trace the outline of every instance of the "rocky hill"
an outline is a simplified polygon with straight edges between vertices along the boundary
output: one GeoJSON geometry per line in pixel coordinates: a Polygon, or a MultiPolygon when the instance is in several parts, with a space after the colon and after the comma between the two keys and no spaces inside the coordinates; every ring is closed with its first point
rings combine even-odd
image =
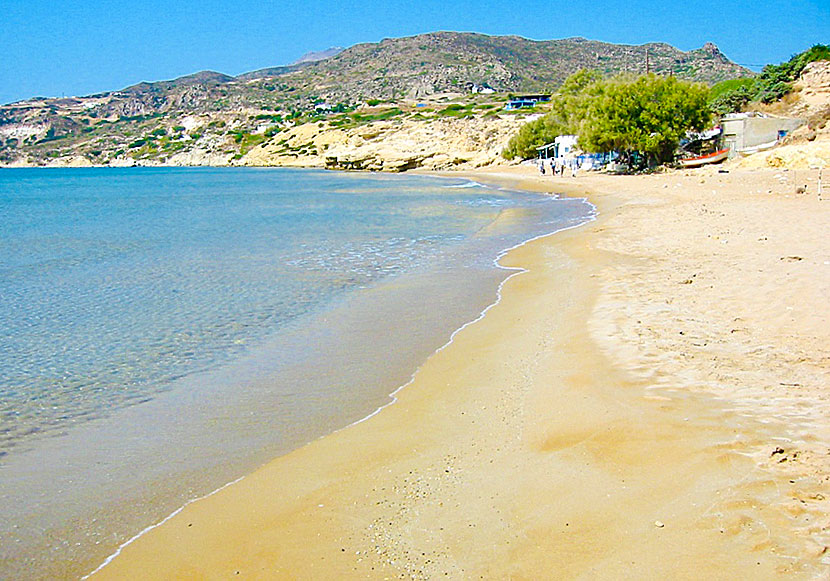
{"type": "MultiPolygon", "coordinates": [[[[307,123],[284,131],[275,139],[257,146],[240,160],[240,164],[258,166],[292,166],[355,170],[386,171],[403,171],[418,168],[434,170],[469,169],[505,161],[500,157],[504,146],[526,120],[524,115],[498,115],[476,114],[446,115],[439,111],[403,114],[387,119],[379,119],[364,125],[348,127],[338,127],[321,123],[307,123]]],[[[450,112],[465,111],[448,106],[450,112]]]]}
{"type": "Polygon", "coordinates": [[[313,51],[305,54],[295,61],[292,65],[297,65],[314,62],[321,61],[336,55],[343,51],[343,47],[331,47],[323,51],[313,51]]]}
{"type": "Polygon", "coordinates": [[[123,90],[82,97],[55,99],[36,98],[0,107],[0,165],[98,164],[107,165],[176,163],[223,164],[239,162],[253,147],[276,140],[275,134],[306,121],[329,122],[339,114],[344,124],[365,124],[367,114],[360,108],[386,102],[428,105],[483,103],[472,89],[487,86],[491,103],[503,102],[509,93],[552,91],[570,74],[582,68],[596,69],[604,74],[654,72],[710,83],[751,73],[730,61],[712,44],[686,53],[660,42],[637,46],[610,44],[578,38],[538,42],[514,36],[490,36],[469,33],[439,32],[406,38],[390,39],[312,55],[292,65],[265,69],[234,77],[208,70],[169,81],[139,83],[123,90]]]}
{"type": "Polygon", "coordinates": [[[759,112],[764,113],[804,119],[806,124],[792,133],[777,146],[772,149],[734,160],[731,165],[746,168],[788,168],[793,169],[830,168],[830,61],[815,61],[806,66],[794,87],[794,91],[781,100],[771,104],[755,107],[759,112]]]}
{"type": "Polygon", "coordinates": [[[748,70],[730,61],[711,43],[691,52],[683,52],[667,44],[653,43],[637,46],[612,44],[578,38],[544,41],[535,41],[515,36],[491,36],[470,33],[438,32],[405,38],[384,40],[379,43],[359,44],[311,67],[284,75],[284,80],[299,89],[313,91],[332,100],[348,99],[358,94],[385,99],[416,98],[430,94],[468,89],[476,84],[489,86],[500,92],[539,92],[555,90],[569,75],[583,68],[597,70],[607,76],[623,72],[672,74],[684,79],[709,83],[750,74],[748,70]]]}

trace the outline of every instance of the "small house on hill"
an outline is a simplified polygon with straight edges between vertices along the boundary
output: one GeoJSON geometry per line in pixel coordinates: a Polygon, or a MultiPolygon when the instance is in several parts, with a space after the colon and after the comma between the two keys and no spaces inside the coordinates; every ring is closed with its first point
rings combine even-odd
{"type": "Polygon", "coordinates": [[[492,94],[496,91],[486,83],[484,84],[473,84],[470,90],[473,94],[492,94]]]}
{"type": "Polygon", "coordinates": [[[510,100],[505,107],[505,110],[513,110],[535,106],[537,103],[550,101],[551,95],[549,94],[537,94],[533,95],[523,95],[517,96],[510,100]]]}

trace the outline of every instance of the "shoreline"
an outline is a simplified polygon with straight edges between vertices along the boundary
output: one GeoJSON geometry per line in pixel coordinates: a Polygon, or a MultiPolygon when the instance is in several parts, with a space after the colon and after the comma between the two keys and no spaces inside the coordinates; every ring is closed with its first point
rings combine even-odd
{"type": "MultiPolygon", "coordinates": [[[[658,468],[680,464],[696,484],[688,498],[718,501],[720,491],[737,489],[759,498],[770,491],[747,477],[758,471],[758,459],[750,460],[743,442],[730,442],[734,430],[718,431],[724,415],[743,433],[767,433],[764,424],[735,414],[706,393],[649,394],[647,381],[606,357],[614,350],[603,344],[591,298],[602,295],[603,271],[620,263],[595,244],[629,200],[606,193],[591,195],[600,200],[600,219],[577,230],[558,232],[512,250],[502,260],[525,270],[502,282],[503,296],[483,317],[455,332],[460,341],[437,352],[419,370],[395,407],[278,459],[217,495],[186,507],[179,515],[128,547],[95,577],[167,572],[171,578],[188,570],[219,577],[236,567],[301,576],[298,571],[372,577],[401,572],[415,578],[443,572],[455,577],[480,572],[490,575],[550,573],[544,565],[565,559],[561,573],[587,572],[603,560],[579,547],[624,545],[626,556],[637,555],[641,573],[682,573],[665,561],[667,552],[685,555],[684,567],[705,555],[713,572],[806,573],[823,553],[793,560],[779,555],[796,551],[785,533],[760,550],[751,525],[782,528],[781,515],[747,503],[725,508],[719,523],[701,523],[701,515],[689,506],[675,515],[677,522],[636,518],[654,502],[656,490],[670,500],[677,482],[655,472],[651,461],[625,449],[645,416],[651,437],[635,441],[668,462],[658,468]],[[607,506],[613,526],[588,526],[566,544],[578,557],[534,533],[553,526],[553,508],[572,517],[574,533],[597,517],[598,485],[616,471],[629,472],[637,484],[627,495],[630,506],[623,512],[615,503],[607,506]],[[547,470],[579,476],[584,470],[599,472],[582,482],[597,497],[584,498],[547,470]],[[476,365],[502,367],[508,362],[528,364],[529,382],[521,389],[522,376],[498,370],[477,375],[476,365]],[[550,404],[551,394],[592,400],[591,406],[568,401],[570,415],[550,404]],[[718,460],[714,466],[685,466],[686,460],[674,462],[674,454],[718,460]],[[673,447],[653,438],[654,433],[674,436],[674,430],[690,434],[673,447]],[[576,507],[551,506],[551,491],[577,499],[576,507]],[[570,312],[562,315],[563,306],[547,297],[546,289],[567,295],[570,312]],[[493,486],[491,471],[477,460],[485,453],[505,486],[493,486]],[[634,520],[639,536],[659,531],[669,541],[629,537],[634,520]],[[591,426],[614,409],[607,435],[591,426]],[[543,380],[530,369],[547,365],[558,381],[543,380]],[[219,538],[232,547],[224,557],[211,553],[219,538]],[[544,308],[527,313],[517,295],[544,308]],[[582,364],[577,373],[554,345],[582,364]],[[459,412],[479,419],[461,430],[459,412]],[[562,266],[544,269],[551,255],[565,260],[562,266]],[[498,540],[515,543],[508,553],[496,548],[498,540]],[[569,332],[579,349],[550,329],[569,332]],[[163,547],[173,551],[178,561],[158,556],[163,547]],[[536,332],[516,335],[516,321],[536,332]],[[560,284],[539,290],[540,279],[560,284]],[[280,498],[265,503],[256,492],[280,498]],[[696,414],[677,420],[678,409],[696,414]],[[377,436],[388,436],[395,444],[384,445],[377,436]],[[747,512],[732,526],[728,517],[747,512]],[[531,506],[548,517],[532,517],[531,506]],[[267,524],[259,511],[271,511],[267,524]],[[606,378],[616,389],[601,388],[606,378]],[[607,404],[623,399],[622,409],[607,404]],[[424,423],[435,433],[422,434],[424,423]],[[493,385],[495,375],[507,383],[493,385]],[[345,545],[370,548],[351,551],[345,545]],[[245,556],[237,565],[232,555],[245,556]],[[527,498],[546,499],[540,505],[527,498]]],[[[517,182],[546,189],[557,180],[530,177],[511,167],[508,176],[466,171],[463,176],[517,182]]],[[[604,574],[610,578],[621,562],[604,563],[604,574]]],[[[576,179],[573,186],[584,189],[584,180],[576,179]]],[[[706,568],[695,562],[697,574],[706,568]]]]}
{"type": "MultiPolygon", "coordinates": [[[[507,282],[514,277],[525,273],[526,269],[520,266],[510,267],[501,264],[501,260],[513,251],[533,242],[570,230],[582,227],[596,219],[596,207],[589,203],[593,208],[593,213],[583,222],[533,237],[501,251],[493,260],[493,265],[496,270],[504,270],[510,273],[497,287],[495,301],[488,305],[473,319],[463,324],[452,332],[448,340],[432,352],[428,359],[452,345],[456,336],[470,326],[482,320],[491,309],[498,306],[502,299],[502,290],[507,282]]],[[[157,523],[150,525],[120,545],[117,550],[95,569],[80,578],[84,580],[94,576],[120,555],[124,549],[155,529],[174,518],[190,505],[211,497],[247,478],[251,474],[245,474],[204,495],[190,500],[157,523]]],[[[409,380],[394,389],[388,396],[389,401],[380,406],[364,417],[321,436],[302,445],[298,449],[304,448],[319,440],[367,422],[387,408],[398,403],[398,394],[413,384],[420,369],[420,365],[412,373],[409,380]]],[[[431,175],[454,178],[462,176],[443,173],[427,172],[431,175]]],[[[476,183],[470,177],[470,183],[476,183]]],[[[255,472],[263,468],[261,465],[255,472]]],[[[291,454],[293,450],[286,454],[291,454]]]]}
{"type": "MultiPolygon", "coordinates": [[[[168,393],[152,402],[85,425],[38,449],[46,454],[27,454],[8,463],[8,498],[20,498],[19,506],[37,506],[43,515],[60,514],[61,506],[91,506],[91,512],[73,508],[64,528],[42,526],[48,533],[35,538],[38,528],[30,525],[35,550],[3,551],[9,558],[8,570],[27,576],[68,576],[77,578],[93,569],[138,532],[167,518],[192,498],[204,496],[275,458],[370,414],[390,400],[389,393],[410,380],[414,370],[462,325],[477,317],[494,301],[500,282],[511,273],[494,265],[496,251],[550,228],[533,219],[525,229],[518,225],[529,221],[524,213],[499,205],[490,213],[496,219],[477,238],[484,240],[513,231],[508,243],[476,243],[486,250],[470,269],[448,266],[463,254],[453,250],[455,258],[437,262],[430,258],[430,267],[373,287],[361,298],[345,299],[299,326],[305,333],[291,341],[274,341],[227,367],[187,380],[204,398],[189,397],[186,392],[168,393]],[[257,452],[254,446],[213,444],[210,437],[200,445],[197,431],[187,430],[183,422],[172,431],[165,417],[192,416],[240,419],[214,422],[214,427],[241,430],[250,445],[267,438],[280,443],[286,431],[269,423],[268,393],[280,393],[280,385],[296,386],[305,376],[330,391],[330,383],[345,386],[358,374],[360,383],[349,389],[354,404],[346,398],[334,398],[337,417],[322,411],[312,416],[318,420],[287,434],[291,445],[276,444],[257,452]],[[69,485],[73,482],[95,482],[94,477],[83,478],[83,465],[109,468],[108,458],[138,458],[120,465],[144,466],[140,473],[126,479],[108,477],[107,488],[88,494],[69,485]],[[282,370],[280,376],[265,373],[268,351],[294,349],[315,333],[321,338],[310,344],[318,364],[309,369],[304,362],[282,370]],[[211,460],[210,468],[200,479],[192,469],[183,480],[165,472],[165,464],[183,465],[196,451],[211,460]],[[51,466],[57,475],[48,486],[17,487],[38,492],[15,495],[16,474],[34,474],[51,466]],[[63,554],[49,540],[89,542],[91,550],[69,549],[63,554]],[[260,399],[258,421],[250,421],[244,403],[260,399]],[[384,344],[367,350],[359,342],[382,336],[384,344]],[[245,400],[232,401],[231,394],[244,384],[245,400]],[[474,289],[463,288],[471,276],[483,282],[474,289]],[[402,322],[397,325],[382,324],[389,314],[402,322]],[[258,440],[246,431],[248,426],[262,433],[258,440]],[[25,502],[36,493],[44,502],[25,502]],[[223,458],[223,451],[237,449],[237,454],[223,458]],[[151,461],[156,453],[164,453],[162,462],[151,461]],[[435,307],[422,299],[428,295],[436,300],[435,307]],[[420,320],[417,329],[404,321],[420,320]],[[115,521],[115,527],[107,529],[107,519],[115,521]],[[149,488],[139,485],[147,480],[154,484],[149,488]],[[360,340],[347,340],[344,331],[360,340]],[[199,404],[198,416],[189,408],[199,404]],[[176,434],[175,440],[163,436],[167,433],[176,434]],[[335,338],[345,337],[338,348],[335,338]],[[372,398],[355,397],[366,393],[372,398]],[[291,440],[298,434],[310,435],[291,440]],[[39,470],[38,461],[47,464],[39,470]],[[112,500],[102,505],[101,498],[112,500]],[[101,443],[92,447],[85,442],[101,443]]],[[[524,195],[531,207],[545,207],[541,215],[558,214],[559,203],[524,195]]],[[[587,213],[588,205],[563,201],[564,219],[579,212],[587,213]]],[[[38,517],[33,511],[18,516],[10,509],[8,523],[26,523],[38,517]]],[[[436,183],[439,188],[469,182],[456,177],[436,183]]],[[[22,534],[12,538],[22,547],[27,540],[22,534]]],[[[476,199],[479,187],[462,195],[476,199]]],[[[490,189],[485,196],[507,197],[490,189]]],[[[459,190],[445,189],[451,200],[459,190]]]]}

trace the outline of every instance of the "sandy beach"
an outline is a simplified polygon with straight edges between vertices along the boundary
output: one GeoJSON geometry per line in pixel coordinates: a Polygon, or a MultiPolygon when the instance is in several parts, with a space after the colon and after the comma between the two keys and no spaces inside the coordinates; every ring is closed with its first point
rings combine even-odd
{"type": "Polygon", "coordinates": [[[539,177],[531,167],[512,166],[467,174],[477,181],[530,190],[585,196],[598,207],[599,218],[578,228],[535,240],[508,253],[501,264],[525,270],[504,283],[499,302],[423,364],[396,402],[368,420],[342,430],[277,459],[233,485],[192,504],[124,549],[92,579],[335,578],[494,579],[711,579],[826,578],[830,569],[830,413],[830,247],[830,190],[820,200],[815,170],[700,170],[648,176],[539,177]]]}

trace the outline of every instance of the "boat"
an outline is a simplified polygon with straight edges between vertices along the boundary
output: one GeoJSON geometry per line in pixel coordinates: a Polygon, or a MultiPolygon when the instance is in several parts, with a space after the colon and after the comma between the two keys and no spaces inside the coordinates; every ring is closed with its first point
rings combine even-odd
{"type": "Polygon", "coordinates": [[[689,168],[709,164],[718,163],[726,159],[729,153],[729,149],[727,148],[708,154],[695,157],[680,159],[678,162],[681,167],[689,168]]]}
{"type": "Polygon", "coordinates": [[[764,151],[766,151],[772,148],[780,142],[777,138],[776,140],[754,146],[738,150],[738,154],[745,157],[764,151]]]}

